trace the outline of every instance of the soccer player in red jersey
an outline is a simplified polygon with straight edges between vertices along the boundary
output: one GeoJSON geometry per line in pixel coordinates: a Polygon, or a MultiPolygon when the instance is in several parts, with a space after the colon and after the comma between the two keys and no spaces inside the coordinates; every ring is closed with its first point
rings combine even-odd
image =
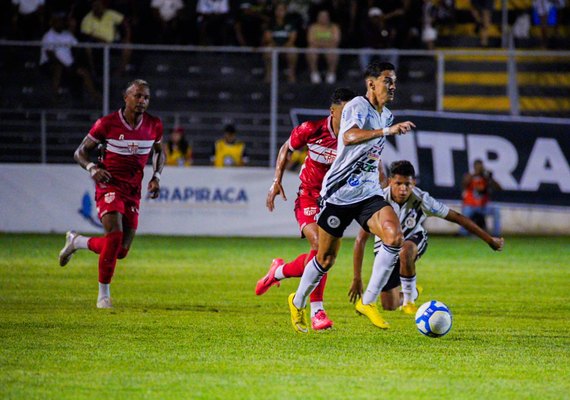
{"type": "MultiPolygon", "coordinates": [[[[284,190],[281,184],[288,154],[305,146],[308,146],[308,154],[299,176],[301,181],[294,210],[301,232],[301,237],[306,237],[311,247],[310,252],[299,255],[296,259],[288,263],[279,258],[274,259],[267,274],[257,282],[255,293],[259,295],[264,294],[272,285],[279,285],[279,281],[286,278],[302,276],[306,264],[317,254],[318,232],[315,218],[319,211],[318,199],[324,177],[336,157],[337,137],[340,127],[340,122],[343,106],[356,95],[351,89],[339,88],[334,91],[331,99],[330,116],[321,120],[305,122],[293,129],[290,137],[282,146],[278,154],[275,171],[275,177],[267,195],[266,205],[270,212],[275,208],[274,200],[278,195],[287,200],[284,190]]],[[[310,296],[311,306],[311,317],[313,330],[321,330],[331,328],[334,323],[327,317],[323,304],[323,294],[327,279],[323,279],[310,296]]]]}
{"type": "Polygon", "coordinates": [[[98,215],[103,225],[105,233],[103,237],[88,237],[82,236],[73,231],[67,232],[65,245],[59,255],[59,262],[62,267],[68,263],[74,252],[80,249],[88,249],[99,254],[99,292],[97,302],[97,308],[111,308],[110,285],[117,260],[126,257],[135,235],[138,224],[138,217],[144,168],[152,151],[153,176],[147,187],[150,198],[158,198],[160,186],[159,182],[165,159],[161,144],[163,133],[163,125],[160,119],[147,113],[150,96],[150,87],[146,81],[138,79],[129,83],[124,93],[125,106],[117,111],[98,119],[75,152],[74,157],[81,167],[88,171],[96,186],[95,197],[98,215]],[[98,163],[90,162],[90,156],[102,144],[104,149],[98,163]]]}

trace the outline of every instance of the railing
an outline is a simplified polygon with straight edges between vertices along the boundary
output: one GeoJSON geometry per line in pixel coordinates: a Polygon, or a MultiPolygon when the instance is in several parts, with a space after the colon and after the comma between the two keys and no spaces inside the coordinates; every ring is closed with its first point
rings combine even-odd
{"type": "MultiPolygon", "coordinates": [[[[258,83],[253,82],[248,87],[258,91],[263,99],[267,91],[268,96],[263,103],[242,104],[244,109],[255,108],[253,114],[268,116],[268,124],[259,128],[257,132],[269,131],[263,143],[267,143],[265,165],[274,165],[280,137],[286,137],[290,124],[283,117],[294,104],[284,98],[284,93],[303,101],[311,98],[312,104],[298,104],[303,107],[324,108],[328,98],[315,92],[326,93],[332,90],[332,86],[312,85],[306,83],[290,84],[280,82],[280,55],[287,53],[307,54],[309,49],[214,47],[147,45],[101,44],[82,43],[75,47],[83,49],[97,49],[102,52],[100,74],[95,80],[100,84],[102,99],[99,109],[101,114],[106,114],[111,110],[123,81],[140,76],[139,72],[129,72],[118,80],[112,76],[114,53],[126,49],[132,50],[133,54],[150,56],[159,60],[163,57],[175,55],[185,62],[193,58],[212,54],[221,65],[230,57],[235,67],[236,57],[245,61],[254,58],[259,59],[262,53],[271,54],[271,82],[265,85],[260,78],[258,83]]],[[[570,51],[563,51],[471,50],[407,50],[385,49],[380,50],[362,49],[342,49],[328,50],[322,49],[319,53],[335,52],[342,56],[341,69],[344,62],[352,66],[338,85],[349,86],[356,90],[364,88],[360,74],[361,70],[358,60],[367,56],[377,56],[381,58],[398,60],[406,67],[418,60],[424,60],[426,66],[421,83],[410,73],[399,76],[400,90],[407,92],[406,98],[395,104],[396,108],[416,108],[435,111],[446,111],[445,100],[449,89],[446,80],[450,60],[486,57],[504,59],[507,77],[504,87],[504,94],[508,100],[508,109],[495,111],[517,115],[521,114],[519,87],[517,76],[520,59],[539,61],[547,57],[570,62],[570,51]],[[434,100],[421,100],[432,95],[434,100]],[[416,103],[415,97],[422,101],[416,103]]],[[[50,113],[57,112],[53,107],[30,107],[19,105],[17,99],[9,98],[2,102],[4,116],[32,109],[39,112],[41,123],[35,132],[39,134],[41,149],[39,162],[50,162],[48,148],[49,127],[48,121],[50,113]]],[[[228,118],[226,108],[237,104],[220,101],[202,109],[204,102],[201,92],[184,113],[181,109],[177,114],[184,115],[208,112],[218,115],[220,121],[228,118]]],[[[180,75],[167,75],[161,75],[162,81],[174,86],[191,84],[213,85],[218,83],[215,77],[205,81],[198,77],[197,82],[180,75]]],[[[6,53],[8,49],[19,48],[36,49],[39,60],[40,42],[30,42],[0,41],[0,52],[6,53]]],[[[238,93],[246,77],[242,76],[226,83],[236,86],[238,93]]],[[[172,111],[164,111],[153,104],[153,110],[158,110],[160,115],[172,115],[172,111]]],[[[2,88],[10,85],[9,76],[2,76],[2,88]]],[[[0,140],[9,135],[2,124],[0,131],[0,140]]],[[[212,131],[217,131],[221,127],[217,126],[205,133],[212,141],[212,131]]],[[[84,114],[91,114],[97,111],[90,106],[84,114]]],[[[243,115],[245,111],[231,111],[231,115],[243,115]]],[[[192,90],[188,90],[187,98],[191,98],[192,90]]],[[[259,60],[259,67],[263,68],[263,60],[259,60]]],[[[421,67],[415,72],[421,75],[421,67]]],[[[185,107],[175,102],[175,106],[185,107]]],[[[152,89],[160,89],[154,85],[152,89]]],[[[152,75],[149,79],[153,84],[152,75]]],[[[219,64],[211,67],[218,68],[219,64]]]]}

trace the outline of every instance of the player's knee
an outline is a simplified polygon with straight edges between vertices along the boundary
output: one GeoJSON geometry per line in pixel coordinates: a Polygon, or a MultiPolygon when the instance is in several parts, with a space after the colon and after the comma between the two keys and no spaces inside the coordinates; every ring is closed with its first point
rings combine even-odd
{"type": "Polygon", "coordinates": [[[409,262],[415,260],[417,252],[417,246],[413,243],[409,241],[405,241],[402,246],[401,250],[400,251],[400,259],[403,259],[409,262]]]}
{"type": "Polygon", "coordinates": [[[328,271],[334,264],[336,260],[336,256],[335,256],[331,254],[327,254],[322,258],[321,259],[317,258],[317,260],[322,268],[326,271],[328,271]]]}
{"type": "Polygon", "coordinates": [[[404,239],[402,231],[397,227],[393,227],[384,227],[384,234],[382,239],[385,244],[389,246],[397,247],[401,247],[404,243],[404,239]]]}
{"type": "Polygon", "coordinates": [[[396,310],[399,306],[399,301],[395,301],[397,300],[391,297],[393,296],[382,296],[381,299],[382,308],[388,311],[392,311],[396,310]]]}
{"type": "Polygon", "coordinates": [[[128,255],[129,249],[129,248],[122,247],[119,252],[117,258],[120,259],[124,259],[128,255]]]}
{"type": "Polygon", "coordinates": [[[105,244],[113,253],[118,254],[122,246],[123,235],[123,231],[114,231],[106,234],[105,237],[106,242],[105,244]]]}

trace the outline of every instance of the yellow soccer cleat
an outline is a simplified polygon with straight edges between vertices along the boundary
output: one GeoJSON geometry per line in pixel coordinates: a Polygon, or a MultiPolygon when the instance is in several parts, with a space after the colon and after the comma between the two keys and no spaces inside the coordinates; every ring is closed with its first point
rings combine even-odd
{"type": "Polygon", "coordinates": [[[382,329],[388,329],[390,325],[383,319],[378,310],[376,304],[369,304],[363,305],[361,297],[357,302],[355,308],[357,313],[368,317],[371,322],[376,326],[382,329]]]}
{"type": "Polygon", "coordinates": [[[291,316],[291,322],[293,327],[296,332],[301,333],[309,333],[307,319],[305,313],[305,308],[299,309],[294,305],[293,300],[295,296],[295,291],[289,295],[288,300],[289,307],[291,316]]]}
{"type": "Polygon", "coordinates": [[[412,303],[408,303],[400,307],[400,308],[404,314],[411,315],[415,315],[418,309],[418,307],[414,304],[416,303],[410,302],[412,303]]]}

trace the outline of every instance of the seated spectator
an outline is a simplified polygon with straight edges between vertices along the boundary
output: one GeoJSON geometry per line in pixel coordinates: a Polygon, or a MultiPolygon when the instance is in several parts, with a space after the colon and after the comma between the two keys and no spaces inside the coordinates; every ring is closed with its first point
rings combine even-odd
{"type": "Polygon", "coordinates": [[[166,156],[166,160],[165,164],[168,166],[188,166],[192,165],[192,149],[185,137],[183,128],[179,127],[172,130],[168,141],[163,145],[166,156]]]}
{"type": "MultiPolygon", "coordinates": [[[[278,3],[274,10],[274,14],[268,26],[263,35],[263,45],[267,47],[274,47],[295,48],[298,33],[296,25],[287,17],[287,5],[284,3],[278,3]]],[[[297,53],[286,53],[288,67],[287,74],[289,83],[294,83],[296,80],[296,68],[298,56],[297,53]]],[[[271,81],[271,72],[272,68],[271,57],[271,53],[265,51],[264,56],[265,66],[266,68],[265,79],[266,83],[271,81]]]]}
{"type": "MultiPolygon", "coordinates": [[[[319,48],[334,49],[338,48],[341,38],[341,33],[337,24],[331,22],[328,10],[322,10],[318,13],[316,22],[310,25],[307,36],[308,48],[319,48]]],[[[324,53],[327,66],[326,82],[333,85],[336,81],[336,72],[338,64],[339,54],[335,53],[324,53]]],[[[322,79],[318,67],[318,59],[319,53],[309,51],[306,55],[310,73],[311,83],[316,84],[321,83],[322,79]]]]}
{"type": "Polygon", "coordinates": [[[478,32],[480,38],[480,42],[481,46],[486,47],[489,45],[488,38],[489,40],[489,31],[491,24],[492,13],[494,8],[494,0],[471,0],[471,13],[475,21],[476,25],[476,32],[478,32]]]}
{"type": "Polygon", "coordinates": [[[82,82],[94,102],[100,102],[102,98],[100,93],[96,90],[90,75],[87,69],[77,65],[71,47],[77,44],[78,42],[71,32],[66,29],[66,18],[65,14],[57,13],[52,16],[51,23],[51,29],[43,36],[40,60],[40,66],[44,69],[48,71],[51,77],[53,94],[57,97],[61,94],[61,86],[62,78],[69,82],[71,91],[75,98],[81,98],[81,90],[80,83],[82,82]]]}
{"type": "Polygon", "coordinates": [[[182,39],[181,22],[183,21],[182,12],[185,6],[182,0],[152,0],[151,5],[154,23],[157,28],[156,35],[157,42],[165,44],[178,44],[182,43],[182,39]]]}
{"type": "Polygon", "coordinates": [[[436,20],[435,22],[436,14],[437,10],[433,0],[423,0],[422,12],[423,16],[422,21],[422,25],[421,40],[429,50],[433,50],[435,47],[435,42],[438,36],[438,32],[435,26],[436,20]]]}
{"type": "Polygon", "coordinates": [[[362,39],[363,37],[363,48],[376,51],[360,53],[359,57],[360,65],[363,71],[374,59],[379,59],[392,63],[397,69],[398,63],[398,58],[397,54],[378,54],[380,49],[387,49],[394,50],[395,46],[394,42],[396,34],[395,29],[389,29],[383,17],[383,13],[381,9],[376,7],[371,7],[368,12],[368,17],[363,26],[362,39]]]}
{"type": "Polygon", "coordinates": [[[199,45],[207,45],[222,46],[231,44],[233,38],[230,35],[230,0],[198,0],[196,6],[196,10],[198,17],[199,45]]]}
{"type": "Polygon", "coordinates": [[[19,40],[38,40],[45,31],[44,18],[44,8],[45,0],[11,0],[14,7],[12,15],[12,24],[13,38],[19,40]]]}
{"type": "MultiPolygon", "coordinates": [[[[130,27],[122,13],[106,8],[102,0],[94,0],[92,3],[92,10],[82,19],[80,29],[83,36],[87,41],[103,43],[114,43],[118,42],[127,43],[131,43],[131,36],[130,27]]],[[[124,72],[128,64],[132,53],[131,49],[123,49],[122,54],[121,64],[118,70],[119,73],[124,72]]],[[[92,67],[94,70],[95,62],[90,48],[87,52],[92,67]]]]}
{"type": "Polygon", "coordinates": [[[261,46],[264,26],[268,23],[269,19],[266,13],[267,10],[264,2],[260,2],[254,3],[254,0],[243,2],[240,6],[234,27],[237,44],[240,46],[257,47],[261,46]]]}
{"type": "MultiPolygon", "coordinates": [[[[498,182],[494,180],[492,172],[485,169],[482,160],[476,159],[473,165],[473,173],[466,173],[463,178],[462,184],[463,188],[462,199],[463,203],[462,208],[462,214],[484,225],[484,218],[488,215],[493,217],[493,227],[492,236],[500,236],[501,227],[500,222],[500,212],[498,208],[489,204],[491,193],[502,189],[498,182]]],[[[462,229],[459,234],[467,235],[467,231],[462,229]]],[[[486,226],[481,226],[484,230],[486,226]]]]}
{"type": "Polygon", "coordinates": [[[230,167],[240,167],[246,165],[249,160],[246,153],[245,143],[236,139],[236,128],[230,124],[224,127],[224,136],[215,142],[213,155],[211,157],[212,164],[217,168],[230,167]]]}

